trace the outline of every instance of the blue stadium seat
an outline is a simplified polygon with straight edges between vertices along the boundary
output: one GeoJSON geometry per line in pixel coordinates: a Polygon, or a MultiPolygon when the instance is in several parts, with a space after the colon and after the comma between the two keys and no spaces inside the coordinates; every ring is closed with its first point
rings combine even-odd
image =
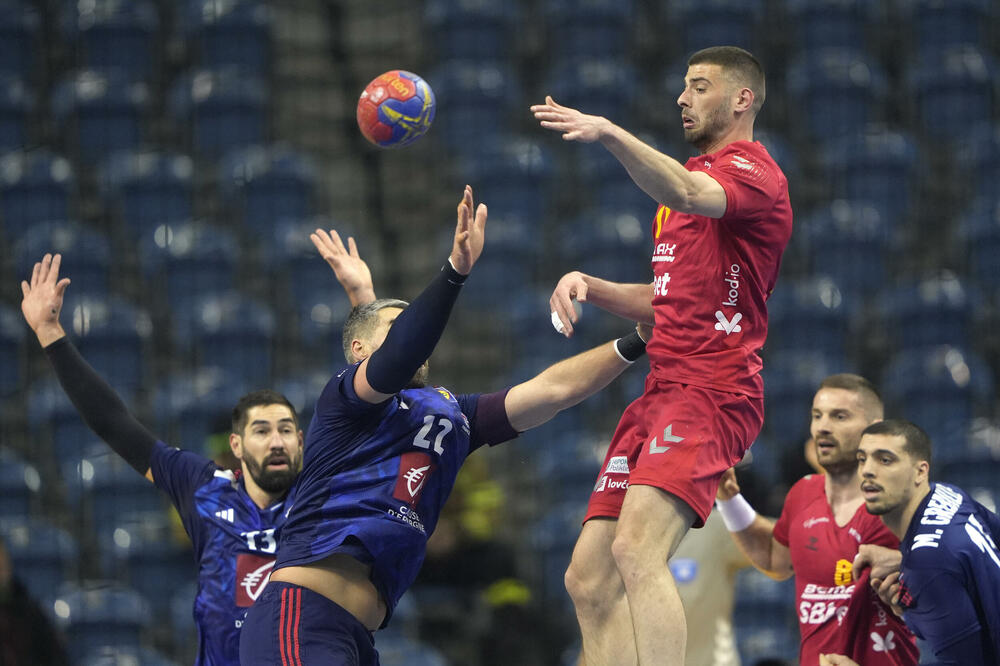
{"type": "Polygon", "coordinates": [[[293,295],[298,320],[299,338],[304,349],[318,366],[331,369],[340,366],[344,361],[342,349],[342,328],[351,310],[351,305],[345,294],[328,284],[323,286],[318,285],[305,291],[299,290],[293,295]]]}
{"type": "Polygon", "coordinates": [[[883,290],[878,310],[883,314],[886,328],[894,338],[893,349],[903,350],[941,345],[949,345],[965,349],[971,342],[970,332],[973,313],[981,300],[977,292],[971,289],[952,273],[944,272],[917,282],[883,290]]]}
{"type": "Polygon", "coordinates": [[[954,162],[964,173],[964,180],[969,188],[969,193],[973,196],[990,191],[994,183],[1000,182],[1000,122],[988,122],[973,126],[963,132],[954,143],[954,162]]]}
{"type": "Polygon", "coordinates": [[[897,12],[904,26],[908,28],[908,36],[914,50],[936,51],[942,47],[971,43],[982,43],[988,37],[987,28],[990,16],[990,0],[901,0],[897,4],[897,12]]]}
{"type": "Polygon", "coordinates": [[[270,69],[272,58],[272,37],[271,32],[274,16],[268,3],[257,0],[235,0],[227,2],[219,2],[215,0],[186,0],[187,11],[181,13],[181,28],[189,43],[197,43],[199,48],[196,59],[202,67],[213,69],[222,67],[235,66],[258,75],[266,76],[270,69]]]}
{"type": "Polygon", "coordinates": [[[768,317],[768,348],[779,356],[788,351],[817,351],[834,358],[846,356],[846,340],[850,311],[836,282],[824,276],[817,276],[793,281],[787,279],[782,281],[767,301],[768,317]]]}
{"type": "Polygon", "coordinates": [[[151,319],[146,312],[119,298],[99,299],[80,297],[71,294],[64,305],[63,311],[68,317],[64,319],[67,329],[71,329],[74,342],[84,357],[110,385],[117,390],[132,393],[142,390],[146,372],[145,348],[152,331],[151,319]]]}
{"type": "Polygon", "coordinates": [[[18,149],[24,149],[29,142],[29,121],[35,106],[35,92],[21,79],[11,75],[0,73],[0,153],[18,149]]]}
{"type": "Polygon", "coordinates": [[[1000,202],[984,200],[975,205],[969,213],[964,216],[956,230],[964,256],[968,258],[970,276],[980,284],[990,285],[1000,270],[1000,202]]]}
{"type": "Polygon", "coordinates": [[[150,100],[150,92],[147,84],[141,81],[129,81],[118,72],[91,69],[77,71],[66,76],[56,85],[52,94],[52,106],[53,116],[81,161],[92,165],[113,152],[136,149],[143,140],[143,122],[150,100]]]}
{"type": "Polygon", "coordinates": [[[762,374],[765,388],[765,430],[769,439],[780,447],[793,442],[803,442],[809,433],[809,417],[813,396],[821,381],[830,374],[845,371],[843,358],[829,356],[817,351],[785,352],[765,357],[762,374]]]}
{"type": "Polygon", "coordinates": [[[759,0],[681,0],[671,3],[668,12],[671,33],[680,38],[683,52],[689,54],[701,49],[722,44],[739,46],[753,53],[758,52],[755,35],[762,34],[758,27],[764,15],[764,2],[759,0]]]}
{"type": "Polygon", "coordinates": [[[625,282],[649,282],[651,278],[650,267],[651,245],[649,227],[655,208],[651,208],[650,215],[641,219],[630,213],[604,213],[588,216],[572,223],[567,227],[573,230],[564,240],[561,250],[564,255],[564,262],[567,266],[604,279],[625,282]]]}
{"type": "Polygon", "coordinates": [[[98,526],[98,543],[104,575],[129,585],[142,593],[158,616],[163,617],[169,615],[172,592],[196,575],[197,569],[189,542],[179,540],[173,532],[168,513],[159,507],[156,511],[130,511],[120,515],[112,522],[98,526]]]}
{"type": "Polygon", "coordinates": [[[62,30],[64,39],[69,43],[73,44],[83,66],[98,69],[116,68],[133,81],[149,79],[157,74],[161,60],[159,56],[157,36],[160,25],[159,14],[154,3],[149,0],[97,0],[92,2],[78,3],[63,2],[62,30]]]}
{"type": "MultiPolygon", "coordinates": [[[[931,480],[957,485],[994,512],[1000,509],[1000,457],[987,457],[973,455],[966,457],[958,457],[943,465],[938,466],[932,462],[931,480]]],[[[937,452],[936,446],[932,451],[932,458],[936,458],[937,452]]]]}
{"type": "Polygon", "coordinates": [[[872,3],[865,0],[784,0],[785,10],[793,29],[795,42],[799,49],[848,48],[863,48],[867,42],[867,29],[882,28],[881,22],[885,20],[885,10],[880,3],[872,3]]]}
{"type": "Polygon", "coordinates": [[[262,239],[270,235],[277,222],[283,219],[299,220],[312,216],[319,176],[317,168],[310,158],[284,144],[270,147],[256,146],[227,155],[221,162],[219,169],[219,181],[222,194],[230,208],[254,236],[262,239]]]}
{"type": "Polygon", "coordinates": [[[571,557],[586,511],[586,504],[578,499],[573,499],[550,507],[542,514],[531,528],[530,537],[533,550],[538,554],[540,571],[542,579],[542,600],[554,607],[561,606],[568,611],[570,607],[570,600],[564,586],[564,573],[570,562],[571,557]]]}
{"type": "Polygon", "coordinates": [[[196,656],[196,648],[198,640],[198,630],[195,624],[192,610],[198,589],[198,583],[192,578],[180,584],[170,596],[170,623],[174,646],[180,646],[181,656],[186,658],[184,663],[193,663],[196,656]]]}
{"type": "Polygon", "coordinates": [[[193,316],[190,321],[190,337],[200,368],[217,367],[253,386],[262,387],[270,383],[275,333],[275,317],[269,305],[233,291],[210,294],[196,300],[193,305],[193,316]]]}
{"type": "Polygon", "coordinates": [[[424,23],[430,36],[428,42],[438,62],[453,59],[468,59],[493,60],[498,54],[509,51],[518,18],[517,8],[511,3],[500,3],[489,0],[431,0],[425,4],[424,23]]]}
{"type": "MultiPolygon", "coordinates": [[[[886,258],[892,239],[892,232],[886,218],[875,205],[861,200],[836,199],[828,205],[804,217],[798,224],[791,244],[804,246],[803,250],[812,273],[831,277],[851,308],[870,296],[883,285],[886,277],[886,258]]],[[[777,291],[781,291],[783,286],[780,282],[777,291]]]]}
{"type": "Polygon", "coordinates": [[[194,194],[194,162],[189,156],[176,153],[165,153],[146,151],[120,153],[113,156],[103,164],[100,173],[101,194],[120,221],[132,244],[151,234],[163,223],[179,223],[192,219],[194,194]]]}
{"type": "Polygon", "coordinates": [[[36,599],[46,600],[51,598],[66,579],[74,574],[80,565],[78,545],[69,532],[41,520],[23,518],[19,519],[10,518],[0,520],[0,531],[7,545],[14,569],[36,599]]]}
{"type": "Polygon", "coordinates": [[[157,227],[153,235],[143,238],[140,245],[140,266],[148,281],[165,285],[167,302],[175,315],[181,316],[190,313],[190,307],[195,299],[209,292],[225,291],[232,288],[239,254],[239,246],[235,237],[226,231],[198,223],[174,224],[157,227]]]}
{"type": "Polygon", "coordinates": [[[549,190],[548,186],[553,170],[552,158],[544,143],[516,135],[503,136],[499,144],[486,147],[484,151],[469,160],[462,169],[463,177],[473,183],[477,183],[476,198],[489,203],[490,214],[500,217],[513,217],[532,222],[543,219],[548,208],[549,190]]]}
{"type": "Polygon", "coordinates": [[[632,117],[633,107],[638,91],[638,74],[635,68],[627,59],[580,58],[556,63],[545,76],[545,89],[558,103],[578,109],[587,114],[603,116],[620,125],[628,125],[632,117]]]}
{"type": "MultiPolygon", "coordinates": [[[[43,380],[37,381],[30,386],[27,396],[27,420],[33,436],[42,441],[50,440],[52,453],[57,460],[78,460],[87,446],[97,438],[80,417],[58,382],[53,376],[43,380]]],[[[127,406],[133,403],[132,394],[122,393],[121,395],[127,406]]]]}
{"type": "Polygon", "coordinates": [[[238,398],[250,390],[259,387],[253,386],[216,368],[203,368],[192,372],[180,372],[168,376],[155,386],[152,399],[153,412],[156,419],[156,433],[162,440],[177,446],[203,454],[209,454],[206,438],[220,430],[229,431],[231,411],[238,398]]]}
{"type": "Polygon", "coordinates": [[[65,158],[42,149],[28,152],[11,152],[0,157],[0,217],[3,221],[5,235],[8,240],[14,241],[38,222],[69,219],[75,190],[75,176],[70,162],[65,158]]]}
{"type": "Polygon", "coordinates": [[[632,46],[631,33],[635,25],[635,2],[631,0],[591,0],[587,2],[572,2],[568,0],[549,0],[543,4],[548,31],[548,49],[558,58],[567,60],[581,58],[617,59],[627,57],[632,46]]]}
{"type": "Polygon", "coordinates": [[[883,119],[883,108],[889,92],[887,76],[875,59],[856,49],[844,48],[810,49],[795,57],[788,67],[787,84],[790,98],[800,112],[793,115],[804,122],[806,135],[813,140],[828,145],[864,128],[867,123],[883,119]]]}
{"type": "Polygon", "coordinates": [[[773,658],[784,659],[793,664],[798,658],[799,634],[796,619],[794,580],[774,581],[752,567],[739,572],[736,577],[733,622],[738,648],[742,658],[748,663],[755,663],[759,659],[773,658]]]}
{"type": "Polygon", "coordinates": [[[25,377],[25,358],[28,329],[20,312],[0,304],[0,399],[10,396],[22,390],[25,377]]]}
{"type": "Polygon", "coordinates": [[[951,138],[956,131],[948,112],[943,113],[941,109],[956,108],[962,110],[963,124],[966,128],[992,121],[996,94],[994,90],[998,69],[995,57],[975,43],[947,47],[940,51],[922,51],[907,69],[908,73],[906,84],[909,92],[914,100],[920,126],[928,133],[939,138],[951,138]]]}
{"type": "Polygon", "coordinates": [[[825,160],[835,197],[869,202],[876,206],[884,219],[893,220],[904,214],[908,208],[921,155],[913,138],[906,133],[878,125],[874,125],[830,147],[826,153],[825,160]]]}
{"type": "Polygon", "coordinates": [[[29,277],[35,263],[41,260],[46,253],[62,253],[60,277],[71,277],[72,284],[67,293],[74,297],[90,296],[101,300],[109,293],[112,268],[112,252],[110,240],[100,232],[71,221],[36,222],[14,246],[17,275],[29,277]]]}
{"type": "Polygon", "coordinates": [[[0,520],[12,518],[25,518],[34,514],[37,509],[37,504],[41,487],[41,478],[36,468],[32,465],[22,460],[7,449],[0,448],[0,520]]]}
{"type": "Polygon", "coordinates": [[[118,523],[126,513],[144,512],[164,512],[167,504],[164,494],[108,447],[104,446],[99,453],[81,461],[80,472],[85,501],[89,506],[92,523],[97,530],[107,530],[118,523]]]}
{"type": "Polygon", "coordinates": [[[600,476],[608,442],[606,433],[597,434],[583,428],[575,430],[560,431],[555,437],[531,438],[544,440],[538,448],[534,460],[535,470],[539,479],[544,479],[544,492],[547,499],[546,505],[576,501],[585,502],[600,476]]]}
{"type": "Polygon", "coordinates": [[[214,70],[200,70],[181,77],[170,90],[169,108],[174,122],[185,135],[189,133],[193,149],[206,158],[215,159],[228,152],[246,146],[260,144],[268,137],[268,122],[267,88],[263,79],[235,68],[225,68],[214,70]]]}
{"type": "MultiPolygon", "coordinates": [[[[658,203],[637,185],[619,161],[606,150],[593,150],[593,146],[583,144],[570,147],[573,151],[572,162],[577,165],[584,185],[578,195],[586,204],[587,208],[597,208],[601,213],[628,214],[637,217],[643,224],[644,230],[648,228],[658,208],[658,203]]],[[[682,155],[684,151],[678,151],[663,147],[656,137],[640,132],[635,132],[638,138],[649,145],[671,155],[682,155]]]]}
{"type": "Polygon", "coordinates": [[[40,72],[36,71],[44,64],[39,56],[44,51],[39,48],[41,35],[42,21],[36,8],[24,2],[0,2],[0,72],[25,79],[32,79],[40,72]]]}
{"type": "Polygon", "coordinates": [[[316,402],[338,367],[345,363],[339,345],[336,350],[339,354],[337,358],[338,363],[327,366],[321,366],[317,363],[318,369],[293,376],[276,380],[274,384],[276,390],[287,398],[292,403],[299,418],[299,427],[304,432],[308,431],[308,427],[314,412],[316,402]]]}
{"type": "Polygon", "coordinates": [[[933,439],[935,460],[946,461],[964,455],[967,446],[965,437],[974,416],[987,410],[995,397],[995,378],[989,366],[975,354],[950,346],[904,350],[893,356],[885,371],[880,385],[887,405],[887,412],[899,414],[921,426],[933,439]]]}
{"type": "Polygon", "coordinates": [[[790,181],[791,187],[795,188],[795,182],[800,173],[800,161],[794,144],[787,136],[784,130],[777,130],[765,127],[754,127],[754,140],[762,144],[790,181]]]}
{"type": "Polygon", "coordinates": [[[448,123],[437,123],[431,135],[439,136],[447,147],[464,155],[474,154],[481,145],[490,148],[500,141],[500,132],[510,125],[508,120],[524,110],[516,106],[521,97],[516,78],[507,64],[464,59],[447,61],[432,70],[426,80],[434,91],[438,108],[448,108],[448,123]]]}
{"type": "Polygon", "coordinates": [[[66,637],[68,650],[72,662],[78,662],[88,655],[107,646],[136,649],[140,648],[144,629],[151,623],[152,615],[148,603],[138,591],[124,586],[95,581],[79,585],[67,584],[61,589],[53,604],[55,622],[66,637]]]}

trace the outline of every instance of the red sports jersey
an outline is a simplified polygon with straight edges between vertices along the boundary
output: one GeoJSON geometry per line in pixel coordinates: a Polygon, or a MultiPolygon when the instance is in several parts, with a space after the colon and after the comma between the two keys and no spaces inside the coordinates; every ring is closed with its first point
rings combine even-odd
{"type": "Polygon", "coordinates": [[[782,255],[792,232],[792,214],[785,175],[759,142],[737,141],[714,153],[690,158],[685,167],[690,171],[704,171],[721,184],[727,194],[727,210],[720,220],[659,207],[653,225],[654,249],[653,255],[655,328],[647,349],[653,374],[664,380],[757,397],[762,397],[761,361],[757,353],[765,341],[767,329],[766,299],[775,285],[782,255]]]}
{"type": "Polygon", "coordinates": [[[869,514],[862,504],[844,527],[837,526],[825,492],[824,476],[809,475],[797,482],[786,497],[782,513],[774,528],[774,539],[789,548],[796,584],[796,599],[801,633],[800,666],[817,666],[820,654],[842,654],[865,666],[911,665],[918,663],[919,655],[914,638],[901,619],[882,603],[869,584],[870,571],[866,569],[861,579],[853,580],[852,563],[861,543],[898,548],[900,543],[877,516],[869,514]]]}

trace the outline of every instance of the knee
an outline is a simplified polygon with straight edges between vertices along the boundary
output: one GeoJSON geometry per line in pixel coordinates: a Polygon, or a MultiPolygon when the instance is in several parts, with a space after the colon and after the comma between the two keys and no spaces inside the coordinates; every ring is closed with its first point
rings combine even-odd
{"type": "Polygon", "coordinates": [[[613,593],[610,577],[596,575],[593,569],[581,564],[575,558],[570,564],[564,575],[564,583],[567,591],[577,611],[585,613],[595,613],[600,611],[607,601],[609,595],[613,593]]]}
{"type": "Polygon", "coordinates": [[[612,555],[623,580],[633,577],[641,572],[640,542],[629,533],[620,533],[614,539],[611,547],[612,555]]]}

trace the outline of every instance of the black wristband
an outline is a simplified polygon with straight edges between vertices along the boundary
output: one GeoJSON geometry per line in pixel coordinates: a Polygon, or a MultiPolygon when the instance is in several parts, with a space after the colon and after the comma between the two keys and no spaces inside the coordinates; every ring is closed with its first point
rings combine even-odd
{"type": "Polygon", "coordinates": [[[616,340],[614,344],[615,350],[619,357],[624,361],[631,364],[641,357],[645,353],[646,347],[646,343],[635,329],[629,334],[616,340]]]}
{"type": "Polygon", "coordinates": [[[460,285],[464,284],[468,277],[468,275],[463,275],[457,272],[457,271],[453,266],[449,256],[449,258],[443,266],[441,270],[445,273],[445,277],[451,284],[460,285]]]}

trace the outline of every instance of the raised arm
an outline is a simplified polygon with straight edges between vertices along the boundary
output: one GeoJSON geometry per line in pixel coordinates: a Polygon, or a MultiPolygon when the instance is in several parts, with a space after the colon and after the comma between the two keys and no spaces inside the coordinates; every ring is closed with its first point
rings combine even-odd
{"type": "Polygon", "coordinates": [[[656,201],[675,210],[720,219],[726,213],[727,199],[724,189],[715,179],[703,172],[688,171],[683,164],[648,145],[604,117],[584,114],[577,110],[557,103],[548,95],[544,104],[534,105],[530,109],[542,127],[561,132],[564,140],[588,143],[598,141],[621,162],[635,183],[656,201]]]}
{"type": "Polygon", "coordinates": [[[348,246],[345,247],[338,233],[332,229],[328,232],[317,228],[310,238],[324,260],[329,264],[347,295],[353,307],[373,302],[376,298],[371,272],[366,262],[361,258],[354,237],[348,237],[348,246]]]}
{"type": "Polygon", "coordinates": [[[775,580],[785,580],[793,575],[789,549],[774,538],[774,522],[757,514],[741,494],[734,470],[730,469],[722,477],[717,494],[717,505],[725,523],[735,541],[750,560],[753,566],[775,580]]]}
{"type": "Polygon", "coordinates": [[[578,403],[606,386],[645,352],[645,342],[636,330],[629,335],[581,353],[552,365],[533,378],[511,388],[505,399],[505,406],[509,422],[513,428],[519,432],[535,427],[551,419],[559,412],[578,403]]]}
{"type": "Polygon", "coordinates": [[[68,339],[59,321],[65,291],[70,282],[68,278],[59,279],[61,255],[46,254],[41,262],[35,263],[30,281],[22,281],[22,313],[44,350],[64,390],[87,425],[119,455],[141,474],[152,480],[150,461],[156,438],[132,416],[124,402],[81,356],[68,339]]]}
{"type": "Polygon", "coordinates": [[[475,208],[472,189],[468,185],[457,208],[457,222],[449,261],[431,283],[392,323],[384,340],[361,364],[355,376],[354,387],[359,398],[370,403],[381,403],[404,388],[423,363],[429,358],[441,336],[461,287],[483,250],[487,209],[484,203],[475,208]]]}
{"type": "Polygon", "coordinates": [[[654,323],[652,302],[653,290],[652,284],[628,284],[612,282],[576,271],[564,275],[557,284],[550,299],[550,310],[558,319],[559,325],[552,319],[557,331],[570,338],[574,333],[573,325],[579,318],[572,301],[589,303],[630,321],[636,321],[651,325],[654,323]]]}

